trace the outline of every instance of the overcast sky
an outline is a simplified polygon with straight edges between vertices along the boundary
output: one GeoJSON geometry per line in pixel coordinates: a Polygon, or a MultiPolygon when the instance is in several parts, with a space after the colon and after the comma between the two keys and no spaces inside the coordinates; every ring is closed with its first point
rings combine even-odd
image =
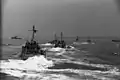
{"type": "Polygon", "coordinates": [[[3,10],[3,37],[15,36],[15,35],[27,37],[30,32],[26,31],[29,29],[32,29],[32,25],[36,25],[36,27],[39,31],[37,34],[38,37],[47,38],[52,37],[55,32],[59,35],[61,31],[63,32],[65,36],[109,36],[120,36],[120,14],[118,13],[118,9],[116,4],[114,0],[6,0],[5,3],[3,10]]]}

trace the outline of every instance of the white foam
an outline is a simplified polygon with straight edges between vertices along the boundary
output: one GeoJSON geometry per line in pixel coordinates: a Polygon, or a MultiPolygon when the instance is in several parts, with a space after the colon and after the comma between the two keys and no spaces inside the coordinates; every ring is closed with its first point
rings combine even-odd
{"type": "Polygon", "coordinates": [[[53,44],[49,43],[44,43],[46,44],[41,44],[39,45],[46,46],[53,46],[53,44]]]}
{"type": "Polygon", "coordinates": [[[35,57],[31,57],[26,60],[27,61],[19,60],[10,59],[7,61],[1,61],[1,68],[4,69],[13,69],[26,70],[37,70],[44,69],[48,67],[53,66],[53,62],[52,61],[48,61],[45,57],[44,59],[44,56],[33,56],[35,57]]]}
{"type": "Polygon", "coordinates": [[[82,44],[79,42],[73,42],[73,44],[78,45],[82,44]]]}
{"type": "Polygon", "coordinates": [[[77,45],[88,44],[95,44],[93,41],[92,43],[86,42],[73,42],[73,44],[77,45]]]}
{"type": "MultiPolygon", "coordinates": [[[[120,73],[117,68],[112,69],[108,71],[88,70],[72,69],[47,69],[47,68],[52,66],[55,64],[51,61],[49,61],[43,56],[33,56],[35,57],[31,57],[26,60],[27,61],[19,60],[10,59],[8,60],[1,60],[0,67],[2,69],[1,71],[2,73],[6,73],[11,75],[17,77],[23,78],[24,76],[24,80],[29,80],[30,77],[35,78],[32,80],[36,80],[36,78],[38,78],[37,80],[75,80],[75,77],[74,79],[70,77],[63,75],[63,74],[67,72],[68,73],[75,73],[79,75],[79,76],[83,76],[80,78],[82,78],[83,79],[79,79],[77,80],[82,80],[84,79],[82,77],[88,77],[90,76],[96,78],[94,79],[112,80],[110,79],[115,80],[110,77],[113,76],[119,76],[120,74],[120,73]],[[57,74],[53,73],[56,72],[57,74]]],[[[57,60],[56,58],[56,60],[59,65],[59,61],[63,62],[79,64],[85,65],[87,66],[102,67],[102,68],[107,67],[109,68],[111,66],[105,65],[95,64],[91,64],[80,61],[79,62],[75,61],[71,61],[67,59],[59,59],[57,60]]],[[[69,59],[71,59],[70,56],[69,59]]]]}
{"type": "Polygon", "coordinates": [[[90,76],[97,79],[103,79],[107,80],[107,79],[111,80],[112,78],[110,77],[115,76],[119,76],[120,74],[119,72],[115,72],[119,74],[111,73],[108,71],[104,72],[102,71],[98,71],[86,70],[72,69],[44,69],[40,71],[34,71],[22,72],[15,70],[17,71],[13,70],[6,70],[8,71],[4,70],[3,72],[7,72],[6,73],[11,75],[14,76],[22,78],[22,77],[29,78],[31,77],[35,79],[37,77],[41,80],[52,80],[50,79],[55,80],[66,80],[64,79],[69,80],[71,80],[68,78],[71,78],[64,75],[61,75],[62,72],[62,74],[67,72],[68,73],[75,73],[82,77],[89,77],[90,76]],[[53,73],[55,72],[58,74],[53,73]],[[51,73],[53,74],[50,74],[51,73]]]}
{"type": "Polygon", "coordinates": [[[80,43],[83,44],[96,44],[92,42],[93,43],[85,42],[80,43]]]}
{"type": "Polygon", "coordinates": [[[73,69],[46,69],[48,68],[44,69],[46,68],[39,70],[27,70],[29,71],[25,70],[27,71],[25,72],[26,71],[22,72],[24,70],[14,69],[2,69],[1,72],[9,74],[13,76],[23,78],[25,80],[30,80],[28,79],[33,78],[33,80],[37,78],[37,80],[76,80],[75,78],[69,77],[64,75],[64,73],[74,73],[78,74],[81,78],[77,79],[80,80],[84,78],[82,77],[88,77],[90,76],[94,78],[94,79],[111,80],[111,79],[113,80],[115,79],[111,77],[114,76],[119,76],[120,74],[120,72],[118,72],[117,73],[116,68],[112,70],[108,71],[99,71],[95,70],[97,71],[93,70],[95,71],[91,70],[87,70],[73,69]]]}
{"type": "Polygon", "coordinates": [[[25,61],[26,66],[25,64],[24,67],[24,68],[28,69],[32,70],[31,69],[35,70],[36,68],[36,70],[41,69],[43,69],[53,65],[53,62],[52,61],[48,61],[45,57],[44,59],[44,56],[36,56],[34,57],[29,58],[27,61],[25,61]],[[30,65],[31,67],[29,67],[30,65]],[[32,65],[33,65],[34,66],[32,66],[32,65]]]}
{"type": "Polygon", "coordinates": [[[66,51],[62,51],[62,52],[55,53],[55,55],[59,56],[60,55],[64,55],[62,54],[66,53],[66,51]]]}
{"type": "Polygon", "coordinates": [[[76,48],[72,46],[68,46],[67,44],[66,49],[67,50],[76,50],[76,48]]]}
{"type": "Polygon", "coordinates": [[[73,61],[71,60],[75,59],[75,58],[65,55],[61,55],[65,58],[67,59],[63,59],[53,58],[51,59],[53,60],[57,63],[61,62],[59,63],[63,62],[76,64],[81,65],[89,66],[93,67],[104,68],[111,69],[111,71],[114,67],[112,65],[108,65],[96,64],[89,63],[82,61],[84,60],[73,61]]]}
{"type": "Polygon", "coordinates": [[[58,52],[65,51],[65,49],[64,48],[57,47],[55,48],[51,48],[47,50],[49,51],[58,52]]]}
{"type": "Polygon", "coordinates": [[[38,80],[77,80],[75,79],[74,79],[71,77],[66,76],[62,74],[41,74],[37,77],[39,77],[38,80]]]}
{"type": "Polygon", "coordinates": [[[32,76],[34,75],[27,75],[21,78],[21,79],[26,80],[76,80],[72,78],[61,74],[35,74],[37,75],[32,76]]]}
{"type": "Polygon", "coordinates": [[[20,46],[9,46],[7,47],[14,48],[22,48],[21,44],[20,46]]]}

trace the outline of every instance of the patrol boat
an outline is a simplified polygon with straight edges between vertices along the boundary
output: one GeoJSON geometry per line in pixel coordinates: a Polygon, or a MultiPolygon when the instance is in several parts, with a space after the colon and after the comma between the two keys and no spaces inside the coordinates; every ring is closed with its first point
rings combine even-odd
{"type": "Polygon", "coordinates": [[[92,41],[90,37],[91,36],[88,36],[86,42],[88,43],[92,43],[92,41]]]}
{"type": "Polygon", "coordinates": [[[48,42],[48,43],[56,45],[55,44],[59,41],[56,35],[56,32],[54,35],[54,40],[48,42]]]}
{"type": "Polygon", "coordinates": [[[34,36],[35,38],[35,33],[39,30],[36,30],[34,25],[33,24],[33,29],[32,30],[28,30],[28,31],[32,31],[33,33],[32,32],[32,37],[30,41],[27,40],[24,46],[22,46],[22,50],[20,56],[21,59],[24,60],[28,59],[30,57],[37,55],[44,55],[46,58],[46,52],[40,48],[42,47],[39,46],[39,44],[36,40],[35,42],[34,36]]]}
{"type": "Polygon", "coordinates": [[[79,41],[79,37],[77,36],[75,41],[78,42],[79,41]]]}
{"type": "Polygon", "coordinates": [[[66,44],[64,40],[63,39],[63,33],[61,31],[61,36],[59,41],[55,33],[54,38],[55,39],[47,43],[54,44],[54,46],[52,47],[57,48],[55,47],[65,48],[66,46],[66,44]]]}
{"type": "Polygon", "coordinates": [[[60,36],[61,39],[56,41],[54,48],[55,47],[66,48],[66,43],[63,39],[63,33],[61,31],[61,38],[60,36]]]}

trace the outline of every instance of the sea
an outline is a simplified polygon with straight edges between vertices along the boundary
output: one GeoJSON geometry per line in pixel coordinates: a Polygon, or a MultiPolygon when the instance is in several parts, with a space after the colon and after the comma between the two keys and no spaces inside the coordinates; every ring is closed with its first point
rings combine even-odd
{"type": "MultiPolygon", "coordinates": [[[[46,58],[43,56],[36,56],[30,57],[26,60],[21,60],[16,56],[21,50],[21,46],[24,42],[25,41],[17,40],[3,40],[2,51],[2,58],[0,64],[1,65],[0,70],[0,79],[3,80],[120,80],[120,47],[119,45],[120,43],[111,42],[111,39],[103,39],[98,38],[100,39],[94,39],[92,43],[89,43],[85,42],[85,39],[81,39],[77,42],[75,42],[73,38],[72,40],[68,39],[66,40],[67,44],[73,47],[72,49],[53,48],[49,48],[47,52],[47,58],[46,58]],[[6,44],[13,44],[11,45],[4,45],[6,44]]],[[[46,44],[47,42],[42,41],[40,44],[46,44]]],[[[48,48],[47,45],[42,48],[48,48]]]]}

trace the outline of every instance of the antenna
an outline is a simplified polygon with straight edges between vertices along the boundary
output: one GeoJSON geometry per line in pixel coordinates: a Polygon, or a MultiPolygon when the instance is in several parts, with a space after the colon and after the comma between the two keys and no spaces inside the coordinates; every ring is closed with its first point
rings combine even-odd
{"type": "Polygon", "coordinates": [[[56,32],[54,35],[54,39],[57,40],[56,32]]]}
{"type": "Polygon", "coordinates": [[[63,37],[63,32],[61,32],[61,42],[63,37]]]}
{"type": "Polygon", "coordinates": [[[31,41],[35,40],[34,39],[35,34],[38,30],[35,29],[35,25],[33,25],[33,29],[31,30],[27,30],[29,31],[33,31],[31,41]]]}

